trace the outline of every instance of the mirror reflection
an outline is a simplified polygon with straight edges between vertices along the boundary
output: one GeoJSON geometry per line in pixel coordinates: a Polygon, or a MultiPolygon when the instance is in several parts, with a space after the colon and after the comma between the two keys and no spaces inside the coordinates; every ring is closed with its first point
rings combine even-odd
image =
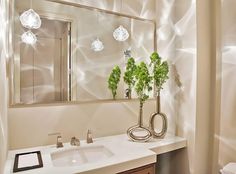
{"type": "MultiPolygon", "coordinates": [[[[77,101],[83,101],[106,100],[112,99],[112,95],[108,89],[107,79],[112,69],[115,65],[119,65],[124,72],[126,61],[130,56],[134,57],[137,62],[145,61],[154,50],[155,44],[155,23],[152,21],[122,14],[96,9],[79,5],[74,6],[61,3],[52,2],[45,0],[15,0],[14,21],[14,54],[12,66],[13,68],[12,93],[11,91],[12,99],[11,104],[23,104],[46,103],[77,101]]],[[[125,98],[125,90],[127,87],[121,78],[117,92],[117,98],[121,99],[125,98]]]]}

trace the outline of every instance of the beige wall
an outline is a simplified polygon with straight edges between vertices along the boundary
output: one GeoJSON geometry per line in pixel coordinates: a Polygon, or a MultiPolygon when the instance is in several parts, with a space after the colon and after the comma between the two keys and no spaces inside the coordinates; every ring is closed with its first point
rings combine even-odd
{"type": "MultiPolygon", "coordinates": [[[[163,174],[174,172],[176,173],[207,174],[220,172],[217,169],[213,172],[212,162],[215,155],[213,157],[213,150],[217,149],[217,144],[214,149],[213,143],[214,132],[218,126],[213,124],[219,122],[215,107],[219,106],[215,100],[219,92],[219,87],[215,86],[219,78],[217,72],[219,70],[216,64],[217,60],[217,41],[216,28],[217,24],[214,20],[220,19],[215,17],[215,8],[218,1],[212,0],[200,0],[194,1],[183,0],[169,1],[159,0],[157,3],[157,14],[162,17],[157,19],[160,25],[158,29],[159,39],[158,46],[160,51],[167,55],[176,67],[176,72],[173,68],[173,75],[177,72],[180,82],[180,88],[172,86],[171,93],[176,90],[176,107],[178,107],[178,114],[176,122],[176,134],[188,138],[188,148],[180,153],[171,154],[163,156],[162,163],[163,169],[161,170],[163,174]]],[[[231,129],[231,140],[233,139],[231,129]]],[[[225,127],[229,124],[225,122],[225,127]]],[[[230,146],[234,145],[232,142],[230,146]]]]}
{"type": "MultiPolygon", "coordinates": [[[[94,137],[98,137],[126,133],[127,128],[137,123],[138,109],[138,102],[131,102],[129,103],[119,103],[87,104],[64,106],[56,106],[25,108],[13,108],[9,109],[9,129],[10,149],[13,149],[40,145],[53,144],[56,142],[56,137],[48,137],[48,133],[58,132],[62,132],[63,141],[68,142],[72,136],[76,136],[81,139],[85,139],[87,129],[92,129],[94,137]]],[[[144,106],[144,115],[147,121],[150,115],[155,110],[153,101],[149,101],[144,106]]],[[[170,126],[169,131],[173,131],[174,126],[170,126]]],[[[170,114],[168,118],[170,123],[172,119],[170,114]]]]}
{"type": "Polygon", "coordinates": [[[183,174],[194,173],[195,145],[195,140],[196,130],[195,126],[196,118],[196,92],[197,54],[196,50],[197,45],[196,36],[196,2],[187,0],[178,0],[172,1],[158,0],[156,5],[157,7],[157,21],[158,27],[157,31],[158,41],[157,45],[160,53],[163,57],[168,57],[170,64],[172,64],[171,69],[171,81],[169,81],[169,91],[173,97],[172,102],[177,111],[176,114],[176,135],[182,136],[188,138],[188,145],[187,149],[180,152],[179,153],[167,154],[160,157],[161,167],[158,171],[162,174],[176,173],[183,174]]]}
{"type": "Polygon", "coordinates": [[[236,88],[235,90],[236,80],[235,76],[236,70],[236,58],[235,60],[236,54],[236,25],[235,23],[236,13],[235,9],[236,5],[236,1],[232,0],[223,0],[221,6],[221,15],[222,19],[221,23],[222,35],[222,77],[221,90],[222,88],[221,97],[221,115],[220,120],[219,143],[219,151],[218,164],[220,168],[230,162],[236,162],[236,115],[235,117],[236,109],[236,88]]]}
{"type": "Polygon", "coordinates": [[[198,60],[197,53],[197,31],[196,13],[197,7],[196,5],[197,1],[176,0],[175,3],[175,7],[176,5],[174,21],[175,22],[176,44],[175,53],[176,59],[176,66],[182,85],[177,93],[179,110],[178,114],[177,127],[176,133],[180,136],[186,137],[188,140],[188,149],[182,153],[178,153],[177,156],[179,158],[173,158],[180,164],[175,167],[179,173],[195,173],[195,169],[194,164],[195,154],[196,120],[196,114],[197,82],[197,69],[198,65],[197,60],[198,60]],[[181,159],[179,163],[177,159],[181,159]]]}
{"type": "Polygon", "coordinates": [[[1,0],[0,3],[0,12],[1,10],[0,17],[0,21],[1,25],[0,30],[0,174],[2,174],[4,169],[4,166],[8,148],[8,138],[7,113],[7,88],[6,69],[6,50],[7,52],[6,43],[6,27],[7,23],[6,19],[7,11],[7,1],[3,0],[1,0]]]}

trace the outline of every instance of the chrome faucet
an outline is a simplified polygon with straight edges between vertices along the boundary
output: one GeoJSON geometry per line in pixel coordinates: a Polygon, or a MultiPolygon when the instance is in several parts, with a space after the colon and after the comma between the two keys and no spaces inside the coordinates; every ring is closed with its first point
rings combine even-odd
{"type": "Polygon", "coordinates": [[[87,143],[93,143],[92,134],[91,130],[88,130],[87,133],[87,143]]]}
{"type": "Polygon", "coordinates": [[[70,143],[72,146],[80,146],[80,140],[78,138],[74,137],[72,137],[70,143]]]}
{"type": "Polygon", "coordinates": [[[59,133],[52,133],[47,135],[52,136],[56,136],[57,134],[57,138],[56,147],[59,148],[63,147],[62,138],[61,134],[59,133]]]}

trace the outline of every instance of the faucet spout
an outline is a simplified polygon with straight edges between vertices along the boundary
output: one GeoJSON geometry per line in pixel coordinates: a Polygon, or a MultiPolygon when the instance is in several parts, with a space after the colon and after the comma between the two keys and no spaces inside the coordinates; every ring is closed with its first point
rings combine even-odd
{"type": "Polygon", "coordinates": [[[80,140],[78,138],[74,137],[72,137],[70,143],[72,146],[80,146],[80,140]]]}

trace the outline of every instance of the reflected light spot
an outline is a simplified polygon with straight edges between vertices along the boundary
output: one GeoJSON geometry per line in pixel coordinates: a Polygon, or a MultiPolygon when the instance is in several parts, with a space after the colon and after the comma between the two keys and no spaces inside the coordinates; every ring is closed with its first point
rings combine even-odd
{"type": "Polygon", "coordinates": [[[180,29],[180,27],[179,29],[176,25],[174,29],[176,34],[178,35],[182,35],[183,34],[180,29]]]}
{"type": "Polygon", "coordinates": [[[167,38],[164,33],[160,30],[158,30],[158,38],[161,40],[166,40],[167,38]]]}
{"type": "Polygon", "coordinates": [[[170,35],[172,33],[172,29],[170,25],[167,24],[162,26],[158,29],[157,33],[158,35],[160,40],[167,40],[167,39],[170,35]]]}
{"type": "Polygon", "coordinates": [[[184,53],[194,54],[195,56],[196,52],[196,48],[182,48],[180,49],[176,49],[177,51],[186,52],[184,53]]]}
{"type": "Polygon", "coordinates": [[[85,77],[85,73],[83,71],[79,70],[77,70],[77,80],[80,81],[84,81],[85,77]]]}
{"type": "Polygon", "coordinates": [[[189,27],[190,25],[191,27],[191,22],[195,20],[194,18],[195,16],[195,5],[193,2],[191,6],[188,10],[184,15],[175,25],[174,29],[177,35],[181,35],[180,36],[184,34],[185,32],[189,27]]]}
{"type": "Polygon", "coordinates": [[[236,52],[236,46],[232,45],[234,46],[224,46],[222,49],[222,61],[223,63],[234,64],[234,65],[236,64],[236,60],[235,56],[236,52]]]}

